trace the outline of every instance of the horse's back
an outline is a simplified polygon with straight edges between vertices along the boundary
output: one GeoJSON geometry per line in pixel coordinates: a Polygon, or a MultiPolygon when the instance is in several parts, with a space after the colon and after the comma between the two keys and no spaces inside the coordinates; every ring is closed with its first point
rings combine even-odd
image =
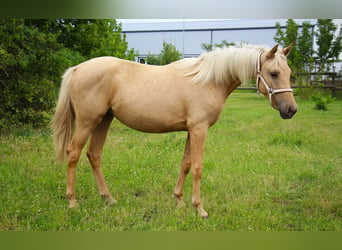
{"type": "Polygon", "coordinates": [[[113,72],[117,69],[119,70],[120,65],[132,63],[128,61],[114,57],[107,56],[105,57],[99,57],[91,59],[82,63],[81,63],[75,67],[76,69],[75,74],[76,74],[78,79],[79,79],[84,85],[86,80],[91,81],[98,80],[102,78],[109,73],[113,72]]]}

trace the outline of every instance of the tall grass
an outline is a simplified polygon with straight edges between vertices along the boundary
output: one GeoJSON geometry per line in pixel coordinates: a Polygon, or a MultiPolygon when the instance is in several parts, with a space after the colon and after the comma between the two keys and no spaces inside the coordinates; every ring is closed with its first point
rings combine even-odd
{"type": "Polygon", "coordinates": [[[205,208],[209,213],[209,220],[204,220],[198,217],[196,211],[191,204],[191,174],[187,180],[184,193],[187,207],[183,209],[177,209],[172,194],[179,171],[186,136],[185,132],[165,134],[147,134],[136,132],[114,120],[105,145],[103,159],[103,171],[109,187],[117,202],[113,207],[107,207],[97,194],[97,189],[85,154],[81,157],[77,170],[76,193],[80,206],[76,209],[68,209],[65,197],[66,167],[55,163],[52,141],[49,131],[27,130],[0,136],[0,230],[86,230],[101,231],[105,230],[120,231],[124,230],[135,231],[179,231],[218,230],[251,231],[303,230],[309,231],[342,229],[342,129],[342,101],[336,101],[330,104],[329,110],[325,112],[314,110],[312,101],[298,101],[299,111],[292,120],[282,120],[277,113],[269,107],[267,100],[250,93],[234,93],[227,101],[226,107],[219,121],[210,129],[206,145],[204,168],[202,180],[202,196],[205,208]]]}

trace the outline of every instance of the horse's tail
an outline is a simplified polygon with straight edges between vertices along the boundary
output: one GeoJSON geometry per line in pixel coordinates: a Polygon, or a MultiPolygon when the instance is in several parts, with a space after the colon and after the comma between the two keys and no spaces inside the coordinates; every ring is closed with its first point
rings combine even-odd
{"type": "Polygon", "coordinates": [[[51,122],[51,128],[53,132],[55,151],[56,160],[62,162],[66,159],[66,150],[72,138],[74,122],[75,121],[75,117],[70,95],[70,81],[75,69],[75,67],[72,68],[70,68],[64,73],[59,94],[59,96],[54,116],[51,122]]]}

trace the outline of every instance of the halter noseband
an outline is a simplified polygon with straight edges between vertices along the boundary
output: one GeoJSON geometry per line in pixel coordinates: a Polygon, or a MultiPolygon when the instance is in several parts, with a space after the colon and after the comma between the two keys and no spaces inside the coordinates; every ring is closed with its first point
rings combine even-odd
{"type": "Polygon", "coordinates": [[[260,92],[259,86],[260,80],[261,80],[265,87],[269,96],[269,100],[271,105],[272,105],[272,95],[279,93],[286,92],[293,92],[293,89],[289,88],[278,89],[274,89],[270,87],[269,86],[264,78],[261,73],[261,56],[263,53],[263,51],[259,51],[257,59],[257,75],[256,82],[258,95],[260,92]]]}

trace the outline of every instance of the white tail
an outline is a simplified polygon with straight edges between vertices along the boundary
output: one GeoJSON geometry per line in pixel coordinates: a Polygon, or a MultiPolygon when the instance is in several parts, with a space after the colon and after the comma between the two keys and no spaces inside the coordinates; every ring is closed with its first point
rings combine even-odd
{"type": "Polygon", "coordinates": [[[70,95],[70,90],[69,83],[74,71],[75,67],[70,68],[64,73],[63,78],[61,85],[60,91],[55,113],[53,119],[51,123],[51,127],[53,132],[55,149],[56,160],[60,161],[64,161],[66,157],[66,150],[70,142],[72,137],[74,120],[75,120],[74,113],[72,106],[70,95]]]}

